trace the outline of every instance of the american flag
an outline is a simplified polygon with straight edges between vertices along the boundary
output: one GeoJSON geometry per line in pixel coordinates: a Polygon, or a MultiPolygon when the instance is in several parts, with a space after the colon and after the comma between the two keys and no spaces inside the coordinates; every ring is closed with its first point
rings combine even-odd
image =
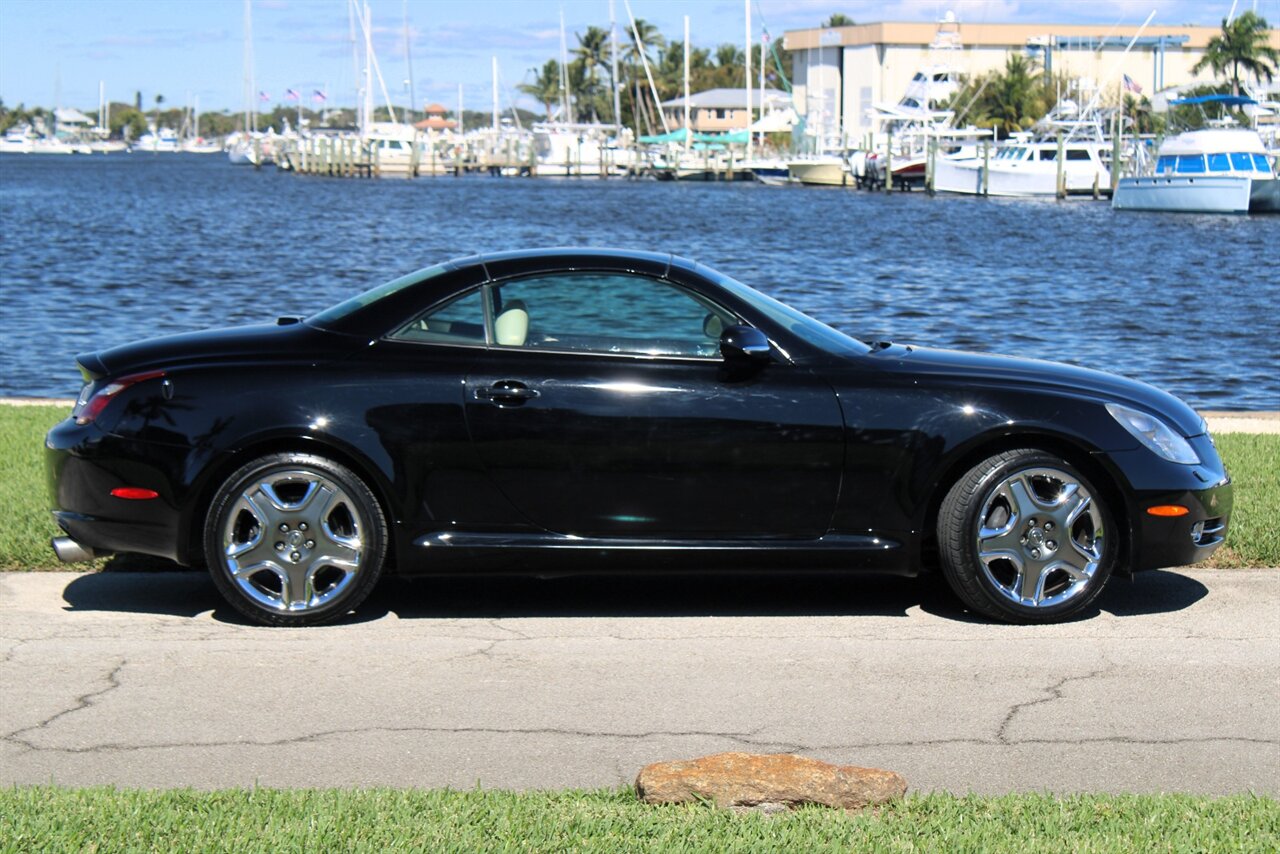
{"type": "Polygon", "coordinates": [[[264,91],[259,91],[259,100],[262,102],[270,102],[271,98],[268,92],[264,91]]]}
{"type": "Polygon", "coordinates": [[[321,90],[317,89],[313,91],[312,97],[315,102],[320,103],[327,101],[327,95],[321,90]]]}
{"type": "Polygon", "coordinates": [[[297,90],[291,88],[287,88],[285,94],[286,99],[292,101],[299,101],[301,96],[297,90]]]}
{"type": "Polygon", "coordinates": [[[1141,94],[1143,90],[1141,86],[1128,75],[1124,73],[1123,78],[1123,86],[1125,90],[1137,94],[1141,94]]]}

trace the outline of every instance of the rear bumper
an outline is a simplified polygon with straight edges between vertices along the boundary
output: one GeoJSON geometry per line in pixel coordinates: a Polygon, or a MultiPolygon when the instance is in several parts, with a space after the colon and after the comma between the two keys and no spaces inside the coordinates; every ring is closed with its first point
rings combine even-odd
{"type": "Polygon", "coordinates": [[[173,472],[181,472],[181,449],[133,442],[105,434],[92,425],[81,426],[68,419],[52,428],[45,439],[46,474],[54,520],[61,530],[79,545],[94,552],[130,552],[157,556],[185,563],[186,557],[181,546],[181,516],[173,472]],[[140,487],[156,491],[157,497],[145,500],[128,499],[112,496],[112,490],[123,487],[140,487]]]}

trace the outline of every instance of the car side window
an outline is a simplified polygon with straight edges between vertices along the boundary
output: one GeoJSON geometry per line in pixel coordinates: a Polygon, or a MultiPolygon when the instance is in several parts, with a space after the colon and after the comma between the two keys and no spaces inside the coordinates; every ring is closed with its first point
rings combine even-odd
{"type": "Polygon", "coordinates": [[[716,358],[719,354],[719,336],[723,328],[738,322],[733,313],[670,282],[639,275],[603,273],[563,273],[511,281],[494,289],[494,343],[503,347],[634,355],[716,358]]]}
{"type": "Polygon", "coordinates": [[[444,304],[429,310],[394,332],[389,337],[395,340],[424,343],[484,345],[486,341],[482,295],[478,289],[444,304]]]}

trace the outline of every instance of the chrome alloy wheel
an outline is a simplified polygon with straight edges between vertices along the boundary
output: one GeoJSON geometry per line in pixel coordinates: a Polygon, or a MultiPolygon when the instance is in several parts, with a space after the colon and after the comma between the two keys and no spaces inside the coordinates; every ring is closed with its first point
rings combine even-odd
{"type": "Polygon", "coordinates": [[[237,496],[223,526],[222,541],[228,574],[243,594],[264,607],[282,612],[306,612],[320,608],[338,598],[352,585],[361,569],[365,552],[358,506],[335,481],[314,471],[288,470],[271,473],[251,483],[237,496]]]}
{"type": "Polygon", "coordinates": [[[1018,605],[1033,608],[1047,608],[1068,602],[1083,594],[1099,568],[1104,552],[1103,515],[1087,488],[1070,473],[1053,467],[1036,467],[1017,471],[1003,479],[988,495],[977,518],[976,547],[982,573],[1000,595],[1018,605]]]}

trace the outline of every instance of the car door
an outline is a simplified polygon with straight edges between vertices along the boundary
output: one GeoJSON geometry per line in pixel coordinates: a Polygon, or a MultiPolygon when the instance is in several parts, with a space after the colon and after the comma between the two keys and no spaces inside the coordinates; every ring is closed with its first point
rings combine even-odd
{"type": "Polygon", "coordinates": [[[783,359],[746,369],[725,363],[718,349],[719,330],[739,319],[704,296],[665,280],[636,274],[580,272],[545,274],[486,285],[490,347],[478,354],[465,381],[464,408],[474,449],[495,485],[528,520],[546,530],[568,535],[619,538],[814,538],[827,531],[839,493],[844,452],[842,415],[833,390],[819,377],[783,359]]]}

